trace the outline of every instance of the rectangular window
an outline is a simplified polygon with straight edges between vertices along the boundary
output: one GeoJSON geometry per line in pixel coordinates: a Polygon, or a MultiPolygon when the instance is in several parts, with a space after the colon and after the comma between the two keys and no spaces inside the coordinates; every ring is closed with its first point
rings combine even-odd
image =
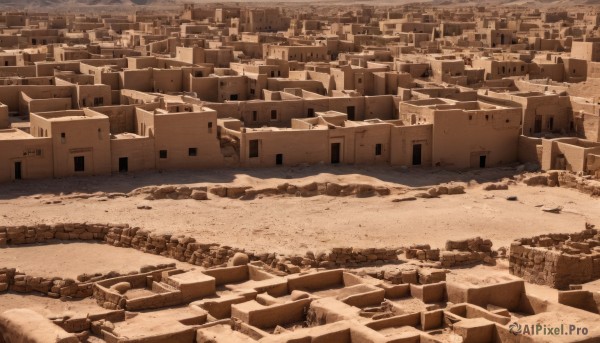
{"type": "Polygon", "coordinates": [[[252,119],[255,123],[258,119],[257,116],[257,111],[253,111],[252,114],[252,119]]]}
{"type": "Polygon", "coordinates": [[[103,106],[103,98],[101,97],[95,97],[94,100],[94,106],[103,106]]]}
{"type": "Polygon", "coordinates": [[[168,158],[167,157],[167,150],[160,150],[159,153],[159,158],[164,159],[168,158]]]}
{"type": "Polygon", "coordinates": [[[273,121],[277,120],[277,110],[271,110],[271,121],[273,121]]]}
{"type": "Polygon", "coordinates": [[[257,140],[250,140],[249,143],[249,158],[254,158],[259,157],[259,141],[257,140]]]}
{"type": "Polygon", "coordinates": [[[66,142],[66,135],[63,131],[63,133],[61,133],[61,143],[65,144],[64,143],[66,142]]]}
{"type": "Polygon", "coordinates": [[[197,156],[197,148],[189,148],[188,151],[188,156],[197,156]]]}
{"type": "Polygon", "coordinates": [[[213,123],[212,122],[208,122],[207,127],[208,133],[212,133],[212,132],[213,123]]]}
{"type": "Polygon", "coordinates": [[[375,154],[376,156],[380,156],[382,153],[382,144],[376,144],[375,147],[375,154]]]}

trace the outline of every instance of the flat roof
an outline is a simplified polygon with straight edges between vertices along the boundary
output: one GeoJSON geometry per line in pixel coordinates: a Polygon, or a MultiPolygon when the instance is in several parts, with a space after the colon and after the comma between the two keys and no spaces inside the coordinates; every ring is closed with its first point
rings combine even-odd
{"type": "Polygon", "coordinates": [[[24,139],[36,139],[33,136],[21,130],[17,129],[3,129],[1,130],[0,131],[0,140],[5,140],[24,139]]]}

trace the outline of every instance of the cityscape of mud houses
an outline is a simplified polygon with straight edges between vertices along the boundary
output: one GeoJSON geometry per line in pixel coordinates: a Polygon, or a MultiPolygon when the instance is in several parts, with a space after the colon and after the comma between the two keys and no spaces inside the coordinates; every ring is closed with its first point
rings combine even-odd
{"type": "Polygon", "coordinates": [[[0,343],[517,343],[600,342],[600,195],[600,6],[591,1],[492,1],[300,3],[218,3],[141,0],[36,0],[27,4],[0,0],[0,343]]]}

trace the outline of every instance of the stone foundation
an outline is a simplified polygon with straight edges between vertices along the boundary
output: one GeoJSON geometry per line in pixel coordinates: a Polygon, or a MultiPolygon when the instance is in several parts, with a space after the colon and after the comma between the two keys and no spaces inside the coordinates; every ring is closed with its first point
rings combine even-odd
{"type": "MultiPolygon", "coordinates": [[[[153,254],[160,255],[207,268],[225,266],[231,257],[238,252],[245,252],[251,261],[261,261],[277,271],[285,273],[299,273],[302,268],[316,267],[327,268],[354,267],[371,264],[376,265],[398,261],[398,249],[373,248],[365,249],[346,247],[334,248],[330,251],[316,254],[308,252],[304,255],[285,256],[274,253],[256,253],[214,243],[199,243],[193,237],[158,234],[136,227],[130,227],[126,224],[61,223],[52,225],[43,224],[27,226],[0,226],[0,244],[4,246],[25,244],[44,243],[54,240],[89,240],[102,241],[112,246],[130,248],[153,254]]],[[[38,291],[56,297],[86,297],[92,294],[91,282],[95,282],[106,278],[120,276],[116,274],[105,275],[99,274],[81,274],[76,280],[56,278],[40,278],[19,273],[13,268],[0,268],[0,291],[11,290],[22,292],[38,291]]],[[[144,273],[162,266],[149,266],[141,268],[140,273],[144,273]]]]}
{"type": "Polygon", "coordinates": [[[571,234],[550,234],[520,239],[511,244],[509,256],[509,269],[510,273],[533,283],[545,285],[559,289],[568,289],[570,284],[580,284],[600,279],[600,235],[594,227],[588,224],[585,230],[579,233],[571,234]]]}

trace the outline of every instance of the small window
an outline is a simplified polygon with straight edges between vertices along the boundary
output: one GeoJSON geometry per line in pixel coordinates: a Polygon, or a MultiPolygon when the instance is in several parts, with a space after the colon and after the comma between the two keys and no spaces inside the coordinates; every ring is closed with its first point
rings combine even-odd
{"type": "Polygon", "coordinates": [[[250,140],[249,143],[249,158],[254,158],[259,157],[259,141],[257,140],[250,140]]]}
{"type": "Polygon", "coordinates": [[[61,133],[61,143],[64,143],[62,144],[66,143],[66,135],[63,131],[63,133],[61,133]]]}
{"type": "Polygon", "coordinates": [[[361,84],[362,82],[362,78],[358,78],[358,83],[361,84]]]}
{"type": "Polygon", "coordinates": [[[382,144],[376,144],[375,147],[375,154],[376,156],[380,156],[382,153],[382,144]]]}
{"type": "Polygon", "coordinates": [[[257,111],[253,111],[252,114],[252,119],[255,123],[258,119],[257,116],[257,111]]]}
{"type": "Polygon", "coordinates": [[[208,122],[207,125],[208,133],[211,133],[212,132],[213,124],[212,122],[208,122]]]}
{"type": "Polygon", "coordinates": [[[485,119],[488,120],[489,120],[489,115],[485,115],[485,119]]]}
{"type": "Polygon", "coordinates": [[[271,110],[271,120],[273,121],[277,120],[277,110],[271,110]]]}
{"type": "Polygon", "coordinates": [[[162,159],[166,159],[167,157],[167,150],[160,150],[159,153],[159,158],[162,159]]]}
{"type": "Polygon", "coordinates": [[[102,132],[101,128],[98,128],[98,139],[101,140],[102,140],[102,132]]]}
{"type": "Polygon", "coordinates": [[[197,156],[197,148],[189,148],[188,151],[188,156],[197,156]]]}
{"type": "Polygon", "coordinates": [[[94,100],[94,106],[103,106],[103,99],[104,101],[103,97],[95,97],[94,100]]]}
{"type": "Polygon", "coordinates": [[[472,115],[469,115],[468,118],[470,120],[472,120],[472,115]]]}

